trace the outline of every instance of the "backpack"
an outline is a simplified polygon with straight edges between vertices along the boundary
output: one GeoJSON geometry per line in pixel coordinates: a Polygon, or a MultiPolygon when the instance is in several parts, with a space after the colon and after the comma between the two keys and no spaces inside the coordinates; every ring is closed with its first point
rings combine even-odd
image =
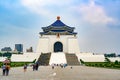
{"type": "Polygon", "coordinates": [[[9,65],[8,65],[6,65],[6,69],[8,69],[9,71],[10,67],[9,65]]]}

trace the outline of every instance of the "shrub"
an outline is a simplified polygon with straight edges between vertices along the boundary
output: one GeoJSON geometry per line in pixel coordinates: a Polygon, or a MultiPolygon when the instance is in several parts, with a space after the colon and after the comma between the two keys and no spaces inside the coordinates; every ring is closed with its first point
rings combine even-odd
{"type": "Polygon", "coordinates": [[[81,58],[80,60],[81,64],[84,64],[84,62],[81,58]]]}
{"type": "Polygon", "coordinates": [[[114,64],[117,65],[119,64],[118,60],[115,60],[114,64]]]}

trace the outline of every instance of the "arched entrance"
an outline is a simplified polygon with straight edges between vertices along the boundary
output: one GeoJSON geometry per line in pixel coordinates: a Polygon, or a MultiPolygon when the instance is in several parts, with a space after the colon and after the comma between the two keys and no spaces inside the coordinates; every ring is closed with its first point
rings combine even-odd
{"type": "Polygon", "coordinates": [[[63,44],[60,42],[56,42],[54,45],[54,52],[63,52],[63,44]]]}

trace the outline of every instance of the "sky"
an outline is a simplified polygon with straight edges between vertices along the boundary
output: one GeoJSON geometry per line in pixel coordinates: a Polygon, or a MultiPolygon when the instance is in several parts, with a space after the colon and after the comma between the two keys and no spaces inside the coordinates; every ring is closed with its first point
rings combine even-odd
{"type": "Polygon", "coordinates": [[[56,21],[56,17],[59,16],[61,17],[61,21],[65,23],[67,25],[73,27],[75,27],[75,32],[77,32],[78,39],[81,53],[82,52],[105,53],[113,53],[120,54],[120,15],[119,17],[120,11],[120,0],[0,0],[0,49],[4,47],[8,47],[9,45],[13,50],[15,44],[23,44],[24,46],[24,51],[28,48],[32,46],[35,52],[39,38],[39,32],[43,32],[42,31],[41,27],[45,27],[50,25],[51,24],[56,21]]]}

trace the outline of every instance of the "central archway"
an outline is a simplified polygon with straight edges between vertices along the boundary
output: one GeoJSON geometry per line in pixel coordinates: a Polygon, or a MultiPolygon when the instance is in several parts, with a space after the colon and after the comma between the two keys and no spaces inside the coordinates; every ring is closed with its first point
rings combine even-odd
{"type": "Polygon", "coordinates": [[[63,44],[60,42],[56,42],[54,45],[54,52],[63,52],[63,44]]]}

